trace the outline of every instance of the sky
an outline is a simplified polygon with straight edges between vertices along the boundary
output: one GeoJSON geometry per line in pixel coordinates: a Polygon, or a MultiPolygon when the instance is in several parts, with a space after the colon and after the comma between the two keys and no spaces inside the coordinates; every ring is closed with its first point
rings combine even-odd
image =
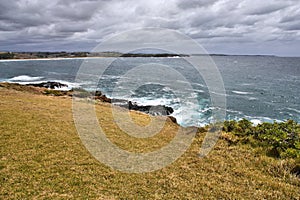
{"type": "Polygon", "coordinates": [[[53,0],[16,0],[12,1],[0,0],[0,51],[91,51],[94,47],[108,38],[129,30],[151,27],[175,30],[193,39],[205,48],[208,53],[237,54],[256,54],[286,56],[300,56],[300,0],[172,0],[53,0]]]}

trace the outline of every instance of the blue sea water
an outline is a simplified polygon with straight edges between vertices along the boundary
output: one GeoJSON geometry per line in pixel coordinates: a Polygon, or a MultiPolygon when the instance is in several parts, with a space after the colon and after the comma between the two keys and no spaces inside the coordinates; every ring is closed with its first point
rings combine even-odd
{"type": "MultiPolygon", "coordinates": [[[[132,100],[144,105],[152,105],[163,104],[173,107],[175,111],[173,114],[181,125],[186,126],[194,125],[199,126],[209,123],[211,119],[212,108],[209,92],[204,80],[190,64],[186,62],[184,58],[91,58],[87,59],[68,59],[46,60],[32,60],[0,61],[0,81],[23,83],[27,83],[47,81],[57,81],[65,83],[72,87],[81,87],[91,90],[95,89],[94,82],[88,79],[82,80],[76,79],[77,73],[83,63],[88,63],[91,69],[85,72],[92,77],[96,76],[95,70],[106,67],[106,63],[111,63],[99,79],[97,88],[109,96],[115,98],[122,98],[132,100]],[[172,84],[179,80],[171,80],[161,83],[157,80],[150,81],[148,76],[154,72],[162,65],[168,66],[184,76],[187,82],[191,85],[191,89],[177,89],[180,91],[173,91],[172,84]],[[145,71],[135,76],[127,76],[127,73],[139,66],[143,65],[146,63],[151,63],[145,71]],[[197,99],[196,103],[188,99],[197,99]],[[143,85],[135,84],[142,81],[143,85]],[[123,84],[119,84],[122,79],[123,84]]],[[[226,92],[226,119],[236,119],[246,118],[256,123],[266,121],[271,122],[274,120],[280,121],[291,119],[300,122],[300,58],[290,58],[266,56],[211,56],[222,76],[226,92]]],[[[165,76],[168,80],[168,71],[160,77],[165,76]]],[[[158,73],[164,73],[162,70],[158,73]]]]}

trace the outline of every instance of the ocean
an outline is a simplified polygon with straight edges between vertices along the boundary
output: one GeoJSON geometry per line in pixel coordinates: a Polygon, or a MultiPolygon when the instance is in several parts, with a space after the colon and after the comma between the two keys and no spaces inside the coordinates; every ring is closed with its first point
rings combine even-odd
{"type": "MultiPolygon", "coordinates": [[[[99,58],[77,59],[21,60],[0,60],[0,82],[13,82],[22,84],[49,81],[56,81],[67,84],[69,89],[76,87],[81,87],[88,90],[100,90],[109,97],[131,100],[141,105],[167,105],[174,109],[173,116],[177,118],[179,124],[183,126],[201,126],[210,123],[213,108],[208,88],[204,80],[184,58],[163,58],[138,57],[134,58],[99,58]],[[162,81],[162,77],[169,78],[168,71],[160,70],[162,66],[167,66],[182,75],[191,87],[187,88],[179,88],[175,91],[173,85],[181,80],[174,80],[162,81]],[[91,77],[98,76],[99,82],[95,85],[94,78],[79,80],[76,76],[83,63],[88,63],[91,68],[84,73],[91,77]],[[144,65],[148,64],[142,73],[129,73],[140,66],[144,65]],[[105,67],[106,69],[100,77],[95,71],[105,67]],[[156,72],[161,74],[157,80],[153,77],[156,72]],[[197,101],[189,101],[190,98],[197,101]]],[[[251,120],[255,124],[265,122],[282,121],[290,119],[300,122],[300,58],[265,56],[211,56],[218,68],[222,77],[226,93],[226,120],[238,120],[244,118],[251,120]]]]}

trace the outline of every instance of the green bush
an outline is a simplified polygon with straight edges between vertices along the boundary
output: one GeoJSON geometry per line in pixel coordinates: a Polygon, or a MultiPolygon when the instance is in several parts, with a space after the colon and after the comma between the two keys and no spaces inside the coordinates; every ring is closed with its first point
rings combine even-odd
{"type": "Polygon", "coordinates": [[[223,125],[223,131],[228,132],[233,132],[235,129],[237,122],[233,120],[229,121],[225,121],[223,125]]]}
{"type": "Polygon", "coordinates": [[[246,141],[256,146],[260,146],[264,147],[269,150],[269,155],[282,158],[296,158],[300,159],[300,125],[293,120],[289,120],[285,122],[263,123],[256,126],[253,126],[251,122],[245,119],[237,122],[235,121],[225,121],[224,124],[223,131],[230,132],[239,137],[241,141],[245,142],[246,141]]]}
{"type": "Polygon", "coordinates": [[[251,135],[253,132],[253,127],[252,122],[246,119],[243,119],[237,122],[233,120],[229,121],[225,121],[223,125],[223,131],[227,132],[231,132],[235,134],[236,135],[240,136],[244,136],[251,135]]]}

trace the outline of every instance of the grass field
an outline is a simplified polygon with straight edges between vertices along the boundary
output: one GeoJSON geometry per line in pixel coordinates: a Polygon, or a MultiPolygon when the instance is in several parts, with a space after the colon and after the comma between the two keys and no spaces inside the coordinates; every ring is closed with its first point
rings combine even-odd
{"type": "MultiPolygon", "coordinates": [[[[200,158],[197,155],[205,134],[199,132],[194,139],[192,145],[177,161],[162,169],[154,172],[134,174],[116,171],[97,161],[86,149],[79,138],[73,121],[72,108],[72,98],[67,96],[57,97],[41,95],[38,90],[20,91],[6,87],[0,87],[0,199],[155,199],[300,199],[300,179],[288,172],[295,161],[277,159],[265,156],[259,149],[254,149],[247,145],[238,144],[234,145],[227,142],[231,135],[224,133],[213,150],[208,157],[200,158]]],[[[139,139],[128,136],[117,127],[112,118],[110,104],[100,103],[96,107],[98,118],[109,139],[116,144],[126,150],[139,152],[152,151],[165,145],[173,138],[179,126],[167,120],[167,122],[162,132],[149,139],[139,139]]],[[[136,112],[131,112],[131,116],[137,124],[146,125],[151,120],[148,115],[136,112]]],[[[119,109],[120,114],[126,111],[119,109]]],[[[152,120],[160,120],[156,118],[152,120]]]]}

